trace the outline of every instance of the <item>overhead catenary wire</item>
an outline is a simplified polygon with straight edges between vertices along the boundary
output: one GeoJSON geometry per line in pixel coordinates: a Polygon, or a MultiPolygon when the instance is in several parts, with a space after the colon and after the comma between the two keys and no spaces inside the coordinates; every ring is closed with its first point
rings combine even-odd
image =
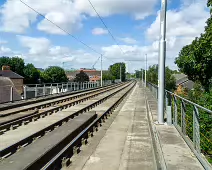
{"type": "Polygon", "coordinates": [[[77,41],[79,42],[91,50],[100,55],[102,54],[96,50],[85,43],[81,40],[79,39],[75,36],[70,33],[66,30],[61,27],[46,17],[42,14],[32,7],[30,6],[26,3],[21,0],[19,1],[29,8],[35,12],[39,15],[41,16],[52,24],[54,25],[65,33],[72,37],[73,38],[77,41]]]}
{"type": "Polygon", "coordinates": [[[88,1],[92,7],[93,9],[96,13],[98,17],[103,24],[104,26],[107,30],[110,35],[115,42],[116,44],[119,48],[123,54],[125,54],[121,47],[120,46],[116,39],[113,35],[109,29],[100,15],[97,11],[94,6],[90,0],[88,0],[88,1]]]}
{"type": "MultiPolygon", "coordinates": [[[[79,39],[75,36],[70,33],[66,30],[61,27],[54,22],[49,19],[45,16],[29,5],[23,1],[22,0],[18,0],[30,9],[36,13],[41,16],[49,22],[55,26],[59,29],[73,38],[77,41],[79,42],[94,52],[99,55],[100,55],[96,61],[93,66],[94,67],[96,63],[97,63],[101,56],[104,57],[109,60],[115,63],[115,62],[108,58],[104,55],[103,55],[99,52],[85,43],[81,40],[79,39]]],[[[114,39],[115,41],[115,39],[109,30],[108,28],[108,30],[114,39]]],[[[102,21],[104,22],[103,19],[102,21]]],[[[107,27],[106,24],[105,26],[107,27]]],[[[100,15],[99,16],[100,18],[100,15]]]]}

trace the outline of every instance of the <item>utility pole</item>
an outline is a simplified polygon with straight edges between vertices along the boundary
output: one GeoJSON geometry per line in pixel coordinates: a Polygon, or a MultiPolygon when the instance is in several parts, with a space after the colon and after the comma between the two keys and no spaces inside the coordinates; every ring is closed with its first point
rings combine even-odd
{"type": "Polygon", "coordinates": [[[121,76],[121,64],[120,67],[120,83],[122,81],[121,76]]]}
{"type": "Polygon", "coordinates": [[[145,56],[145,87],[147,87],[147,53],[145,56]]]}
{"type": "Polygon", "coordinates": [[[158,122],[159,124],[163,124],[164,122],[164,100],[165,82],[165,66],[166,48],[166,16],[167,4],[167,0],[162,0],[161,2],[161,6],[160,23],[160,43],[159,47],[160,52],[159,61],[159,73],[158,90],[158,122]]]}
{"type": "Polygon", "coordinates": [[[101,56],[101,88],[103,86],[102,75],[102,53],[101,56]]]}

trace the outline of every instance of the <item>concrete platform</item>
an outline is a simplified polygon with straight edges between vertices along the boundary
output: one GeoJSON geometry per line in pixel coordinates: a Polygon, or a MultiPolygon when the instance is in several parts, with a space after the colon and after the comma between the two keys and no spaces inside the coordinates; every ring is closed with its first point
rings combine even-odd
{"type": "Polygon", "coordinates": [[[87,146],[84,147],[79,155],[77,155],[72,159],[73,163],[68,169],[81,170],[126,170],[124,169],[135,170],[142,169],[146,170],[157,169],[155,158],[152,145],[152,140],[148,124],[147,113],[144,93],[137,84],[136,86],[125,102],[119,110],[116,110],[112,115],[112,119],[107,120],[99,132],[96,133],[87,146]]]}
{"type": "Polygon", "coordinates": [[[149,115],[150,115],[151,123],[155,131],[155,133],[158,137],[158,141],[156,141],[158,147],[158,151],[160,152],[161,161],[161,165],[163,169],[172,170],[200,170],[204,169],[190,149],[185,142],[177,130],[174,126],[162,125],[158,125],[153,122],[157,122],[157,102],[150,91],[147,88],[146,93],[148,106],[150,110],[149,115]]]}

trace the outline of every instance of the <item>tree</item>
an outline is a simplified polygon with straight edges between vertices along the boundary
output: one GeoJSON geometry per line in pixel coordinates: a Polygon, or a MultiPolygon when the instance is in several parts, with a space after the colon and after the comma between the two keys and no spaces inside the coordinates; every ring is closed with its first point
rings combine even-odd
{"type": "Polygon", "coordinates": [[[114,79],[120,79],[120,65],[121,67],[121,77],[122,75],[121,80],[124,81],[126,80],[126,68],[125,63],[116,63],[112,65],[109,67],[109,70],[114,77],[116,78],[114,79]]]}
{"type": "Polygon", "coordinates": [[[34,84],[39,83],[38,81],[40,77],[40,75],[39,71],[35,68],[33,64],[27,64],[24,69],[23,71],[24,75],[24,83],[27,84],[34,84]]]}
{"type": "Polygon", "coordinates": [[[2,65],[6,65],[10,66],[10,69],[16,73],[22,76],[24,76],[23,69],[24,71],[25,64],[23,59],[18,57],[14,57],[10,58],[11,57],[2,56],[4,57],[0,57],[0,67],[4,66],[2,65]]]}
{"type": "Polygon", "coordinates": [[[76,74],[76,76],[74,80],[76,82],[84,82],[89,81],[89,77],[85,72],[84,73],[82,69],[80,72],[81,73],[76,74]]]}
{"type": "MultiPolygon", "coordinates": [[[[172,91],[176,89],[176,81],[173,75],[173,73],[176,71],[171,71],[173,70],[169,69],[169,67],[166,67],[165,70],[165,89],[171,91],[172,91]]],[[[147,81],[149,82],[157,85],[158,83],[158,65],[152,65],[154,66],[150,66],[147,72],[147,81]]]]}
{"type": "Polygon", "coordinates": [[[52,66],[46,69],[45,70],[41,75],[41,78],[42,82],[47,83],[56,83],[67,82],[68,80],[68,79],[65,73],[64,69],[60,68],[62,67],[54,66],[52,66]]]}
{"type": "Polygon", "coordinates": [[[105,72],[104,74],[103,72],[102,79],[105,80],[110,80],[114,81],[115,79],[115,77],[109,72],[105,72]]]}
{"type": "MultiPolygon", "coordinates": [[[[209,92],[212,76],[211,68],[212,66],[212,17],[211,15],[210,17],[206,22],[205,32],[198,37],[195,38],[190,45],[183,47],[175,61],[175,62],[178,66],[182,72],[186,74],[190,80],[200,82],[203,87],[204,87],[205,91],[209,92]]],[[[207,6],[210,7],[210,14],[212,15],[212,0],[208,0],[207,6]]]]}

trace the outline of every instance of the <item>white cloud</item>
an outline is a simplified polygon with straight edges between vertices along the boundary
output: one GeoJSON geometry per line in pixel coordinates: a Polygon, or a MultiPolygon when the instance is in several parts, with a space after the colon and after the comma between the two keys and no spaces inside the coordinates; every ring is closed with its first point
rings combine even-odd
{"type": "Polygon", "coordinates": [[[100,28],[95,28],[92,30],[92,34],[95,35],[101,35],[108,34],[108,31],[106,29],[100,28]]]}
{"type": "Polygon", "coordinates": [[[126,38],[120,38],[118,39],[128,44],[136,44],[137,42],[138,41],[134,39],[129,37],[124,37],[126,38]]]}
{"type": "Polygon", "coordinates": [[[7,44],[8,42],[2,39],[0,39],[0,44],[7,44]]]}
{"type": "MultiPolygon", "coordinates": [[[[58,25],[65,30],[71,33],[82,27],[82,22],[84,15],[96,17],[96,14],[87,0],[52,0],[49,2],[51,0],[21,0],[25,3],[39,12],[47,18],[58,25]]],[[[0,25],[1,31],[11,32],[18,33],[24,33],[28,27],[29,28],[31,24],[37,21],[37,28],[42,31],[53,34],[65,34],[65,33],[48,21],[44,19],[38,21],[38,14],[34,11],[26,6],[18,0],[7,0],[3,5],[0,11],[2,25],[0,25]]],[[[157,0],[100,0],[91,0],[96,9],[102,17],[110,16],[116,14],[129,14],[133,15],[135,19],[143,19],[147,16],[153,14],[153,10],[157,0]]]]}
{"type": "Polygon", "coordinates": [[[9,48],[8,47],[0,46],[0,54],[7,54],[12,52],[13,51],[9,48]]]}
{"type": "MultiPolygon", "coordinates": [[[[193,39],[197,36],[198,36],[205,31],[204,30],[205,22],[210,15],[209,16],[209,11],[206,10],[206,4],[205,0],[203,1],[194,1],[188,5],[188,3],[184,3],[180,9],[176,10],[168,10],[167,13],[167,38],[166,36],[167,44],[167,65],[173,65],[170,67],[176,67],[174,64],[174,59],[175,59],[182,48],[184,46],[192,42],[193,39]]],[[[160,30],[160,13],[158,12],[156,19],[150,26],[147,30],[146,33],[146,38],[151,42],[153,42],[152,50],[154,51],[158,51],[158,47],[160,30]]]]}
{"type": "Polygon", "coordinates": [[[29,48],[29,54],[40,54],[48,52],[48,51],[50,47],[50,41],[46,38],[37,38],[25,36],[21,36],[19,35],[17,36],[22,46],[25,47],[29,48]]]}
{"type": "MultiPolygon", "coordinates": [[[[48,0],[22,0],[22,1],[42,14],[56,24],[60,26],[65,30],[71,32],[71,33],[78,29],[82,26],[81,20],[82,16],[79,11],[77,11],[73,3],[66,4],[59,0],[51,0],[51,2],[48,0]]],[[[1,16],[2,14],[1,20],[3,24],[1,25],[1,29],[2,31],[11,32],[21,33],[25,32],[27,28],[29,28],[31,23],[35,22],[37,17],[39,16],[36,12],[26,6],[18,0],[7,0],[5,4],[4,3],[1,10],[0,11],[1,16]]],[[[47,20],[43,19],[44,20],[39,21],[37,27],[38,29],[49,33],[56,34],[64,34],[64,32],[62,31],[47,20]]]]}
{"type": "Polygon", "coordinates": [[[53,45],[49,39],[43,37],[35,38],[36,37],[20,36],[21,35],[17,36],[17,37],[20,42],[22,46],[28,49],[28,51],[22,54],[22,57],[26,60],[24,61],[29,62],[35,64],[35,66],[45,68],[49,66],[54,65],[62,66],[62,62],[66,62],[71,65],[69,66],[75,68],[83,67],[92,66],[97,57],[97,56],[90,53],[88,53],[82,50],[73,50],[67,47],[63,47],[58,45],[57,46],[53,45]]]}
{"type": "MultiPolygon", "coordinates": [[[[104,17],[109,16],[115,14],[129,14],[133,15],[135,19],[144,19],[145,17],[150,15],[153,14],[153,9],[157,2],[157,0],[92,0],[91,2],[99,14],[104,17]]],[[[76,8],[80,10],[83,14],[84,13],[88,14],[92,16],[96,16],[96,14],[87,0],[75,0],[75,4],[76,8]]]]}

